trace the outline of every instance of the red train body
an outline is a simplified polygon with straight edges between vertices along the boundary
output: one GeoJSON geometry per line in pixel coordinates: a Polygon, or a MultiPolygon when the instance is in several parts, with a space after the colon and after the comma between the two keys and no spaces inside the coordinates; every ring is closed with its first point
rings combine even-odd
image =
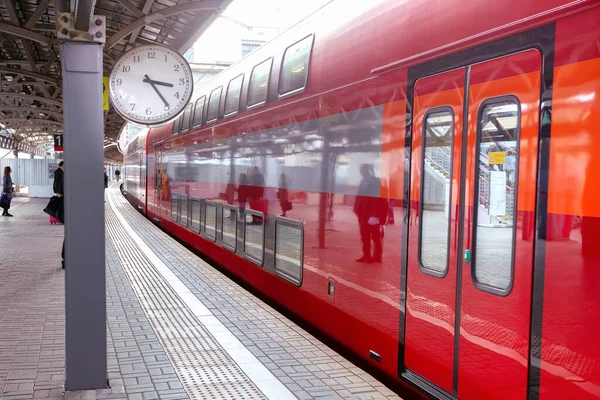
{"type": "Polygon", "coordinates": [[[454,6],[439,0],[412,2],[378,0],[361,2],[337,1],[251,54],[194,92],[197,101],[174,124],[150,130],[130,145],[126,157],[125,190],[128,197],[161,226],[289,310],[298,315],[389,375],[438,398],[483,399],[600,399],[600,349],[596,337],[600,322],[600,248],[595,243],[600,231],[600,186],[595,179],[600,170],[600,133],[600,2],[589,0],[510,0],[499,2],[464,0],[454,6]],[[382,256],[371,254],[372,263],[357,262],[366,241],[373,245],[383,240],[382,256]]]}

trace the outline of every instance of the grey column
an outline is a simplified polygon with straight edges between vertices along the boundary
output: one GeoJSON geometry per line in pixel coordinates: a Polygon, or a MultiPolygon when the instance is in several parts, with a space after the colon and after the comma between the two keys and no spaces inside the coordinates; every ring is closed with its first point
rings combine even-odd
{"type": "Polygon", "coordinates": [[[106,327],[104,198],[103,169],[104,160],[103,143],[104,129],[102,105],[102,45],[98,43],[78,42],[61,42],[61,51],[63,87],[65,186],[65,241],[66,309],[66,390],[98,389],[107,387],[107,350],[106,327]]]}

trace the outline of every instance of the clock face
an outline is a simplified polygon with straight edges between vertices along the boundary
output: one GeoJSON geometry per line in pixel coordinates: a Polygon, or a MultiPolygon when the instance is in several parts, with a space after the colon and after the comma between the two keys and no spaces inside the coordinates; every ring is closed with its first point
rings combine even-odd
{"type": "Polygon", "coordinates": [[[156,45],[143,45],[135,48],[127,52],[116,62],[110,75],[109,90],[112,103],[117,111],[127,120],[134,123],[145,125],[156,125],[164,123],[172,119],[180,113],[190,101],[193,90],[193,79],[191,69],[187,61],[176,51],[167,47],[156,45]]]}

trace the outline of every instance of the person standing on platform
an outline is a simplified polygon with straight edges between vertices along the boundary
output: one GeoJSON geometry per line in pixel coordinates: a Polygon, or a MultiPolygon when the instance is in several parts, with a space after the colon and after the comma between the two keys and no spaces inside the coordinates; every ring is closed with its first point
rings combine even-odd
{"type": "MultiPolygon", "coordinates": [[[[54,177],[53,190],[57,197],[61,198],[63,201],[63,208],[64,206],[64,161],[59,162],[59,167],[54,173],[54,177]]],[[[63,238],[63,242],[61,256],[62,261],[61,262],[63,270],[65,267],[65,241],[63,238]]],[[[62,214],[64,217],[64,210],[62,214]]]]}
{"type": "Polygon", "coordinates": [[[117,181],[118,183],[120,180],[120,174],[121,174],[119,169],[117,168],[115,171],[115,178],[117,181]]]}
{"type": "Polygon", "coordinates": [[[4,169],[4,173],[2,179],[2,207],[4,210],[2,216],[9,217],[14,217],[7,211],[10,209],[10,205],[13,195],[13,183],[11,178],[11,174],[12,170],[8,165],[4,169]]]}
{"type": "Polygon", "coordinates": [[[106,166],[104,169],[104,184],[105,188],[108,188],[108,184],[109,178],[108,176],[106,166]]]}

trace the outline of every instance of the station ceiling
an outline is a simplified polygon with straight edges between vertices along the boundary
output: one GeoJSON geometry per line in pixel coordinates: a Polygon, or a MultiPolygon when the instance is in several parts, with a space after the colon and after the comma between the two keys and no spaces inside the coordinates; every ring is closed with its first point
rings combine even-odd
{"type": "MultiPolygon", "coordinates": [[[[0,5],[0,122],[10,129],[16,129],[16,140],[36,145],[47,145],[52,143],[51,135],[62,134],[62,122],[61,63],[55,25],[55,0],[4,0],[0,5]]],[[[163,44],[184,52],[192,45],[229,4],[233,0],[96,0],[95,15],[105,15],[107,40],[104,50],[104,73],[108,75],[114,63],[124,52],[137,45],[144,44],[163,44]]],[[[105,145],[114,143],[124,123],[123,119],[112,109],[105,112],[105,145]]],[[[107,159],[122,160],[116,146],[110,146],[104,151],[107,159]]]]}

